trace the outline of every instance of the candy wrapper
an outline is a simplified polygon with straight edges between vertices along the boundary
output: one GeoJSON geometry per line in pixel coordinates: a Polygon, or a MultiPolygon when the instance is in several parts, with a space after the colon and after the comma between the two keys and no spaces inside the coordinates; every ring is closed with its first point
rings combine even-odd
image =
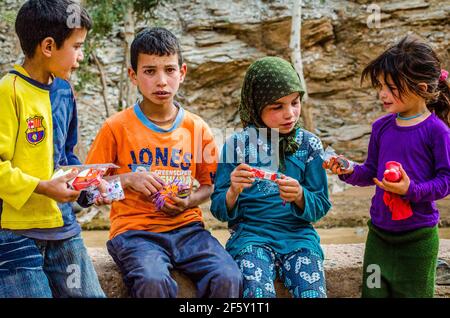
{"type": "MultiPolygon", "coordinates": [[[[118,177],[114,179],[113,179],[108,182],[107,190],[106,191],[107,196],[104,198],[113,201],[119,201],[125,199],[125,197],[123,189],[121,185],[120,178],[118,177]]],[[[91,188],[86,189],[86,193],[87,201],[88,204],[93,204],[97,198],[101,197],[101,194],[98,188],[93,187],[89,187],[91,188]]]]}
{"type": "MultiPolygon", "coordinates": [[[[83,170],[79,172],[77,176],[67,182],[69,188],[75,190],[80,191],[92,187],[96,187],[99,185],[102,178],[104,174],[107,170],[107,168],[89,168],[83,170]]],[[[60,177],[68,174],[76,170],[76,168],[72,168],[65,171],[61,169],[56,172],[53,177],[54,178],[60,177]]]]}
{"type": "Polygon", "coordinates": [[[67,182],[69,187],[74,190],[78,191],[93,187],[97,187],[102,179],[104,175],[109,169],[114,168],[120,168],[117,165],[110,163],[106,164],[81,165],[63,166],[53,175],[53,179],[67,174],[75,170],[79,171],[78,175],[73,179],[72,179],[67,182]]]}
{"type": "Polygon", "coordinates": [[[186,198],[191,193],[191,188],[187,185],[183,183],[178,179],[174,179],[173,181],[165,185],[162,190],[158,191],[154,196],[153,201],[156,206],[158,210],[161,210],[165,203],[165,202],[172,203],[174,202],[169,198],[173,197],[186,198]]]}
{"type": "Polygon", "coordinates": [[[344,157],[337,154],[334,149],[330,146],[328,146],[325,150],[322,156],[321,156],[324,161],[327,161],[334,157],[335,157],[341,168],[342,169],[347,170],[352,168],[357,164],[354,162],[349,160],[344,157]]]}
{"type": "Polygon", "coordinates": [[[106,168],[90,168],[82,171],[73,179],[68,182],[69,187],[73,189],[78,191],[93,187],[97,187],[101,182],[103,176],[107,170],[106,168]]]}
{"type": "MultiPolygon", "coordinates": [[[[67,182],[68,187],[74,190],[80,191],[82,190],[86,192],[87,204],[92,204],[101,194],[98,188],[106,172],[110,169],[120,168],[118,166],[111,163],[105,164],[79,165],[67,166],[63,166],[53,175],[53,179],[70,173],[74,171],[79,171],[78,175],[67,182]]],[[[109,182],[106,191],[107,195],[106,198],[115,201],[121,200],[125,198],[123,189],[120,182],[120,178],[115,178],[109,182]]]]}
{"type": "Polygon", "coordinates": [[[279,178],[280,178],[280,174],[275,172],[271,172],[256,168],[252,168],[251,171],[255,174],[255,178],[263,179],[267,180],[274,181],[279,178]]]}

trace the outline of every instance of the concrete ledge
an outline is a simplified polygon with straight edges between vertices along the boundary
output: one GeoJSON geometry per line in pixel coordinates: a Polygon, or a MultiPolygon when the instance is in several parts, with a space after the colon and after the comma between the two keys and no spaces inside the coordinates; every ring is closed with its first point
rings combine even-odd
{"type": "MultiPolygon", "coordinates": [[[[363,260],[364,244],[348,244],[336,245],[323,245],[324,252],[326,256],[324,267],[327,281],[327,287],[328,297],[333,298],[358,298],[361,296],[362,276],[362,264],[363,260]]],[[[122,280],[120,272],[105,248],[88,248],[88,251],[91,256],[101,284],[107,296],[111,298],[128,297],[128,292],[122,280]]],[[[178,298],[195,298],[195,286],[188,277],[177,271],[172,271],[172,275],[177,282],[179,287],[178,298]]],[[[439,257],[450,263],[450,240],[441,240],[439,257]]],[[[450,297],[450,285],[436,285],[436,297],[450,297]]],[[[276,281],[276,286],[277,296],[281,298],[291,297],[287,290],[280,281],[276,281]]]]}

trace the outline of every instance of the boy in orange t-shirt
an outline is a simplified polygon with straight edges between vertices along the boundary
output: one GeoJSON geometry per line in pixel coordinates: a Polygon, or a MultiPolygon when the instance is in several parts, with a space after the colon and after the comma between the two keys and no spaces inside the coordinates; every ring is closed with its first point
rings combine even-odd
{"type": "Polygon", "coordinates": [[[119,176],[125,191],[125,200],[112,202],[110,239],[107,243],[108,251],[121,270],[123,277],[132,297],[177,297],[177,285],[170,275],[170,269],[177,269],[188,275],[197,284],[197,297],[239,297],[242,286],[241,274],[235,262],[215,238],[204,228],[202,214],[199,205],[208,200],[212,192],[214,178],[217,167],[217,148],[209,127],[201,118],[183,109],[184,108],[173,99],[188,70],[183,62],[178,39],[170,32],[162,27],[142,30],[131,44],[131,64],[129,75],[133,84],[137,85],[143,97],[141,102],[107,119],[97,136],[90,150],[86,164],[113,162],[121,167],[114,174],[119,176]],[[201,185],[186,198],[173,197],[159,209],[154,202],[155,194],[175,179],[191,187],[195,179],[201,185]]]}

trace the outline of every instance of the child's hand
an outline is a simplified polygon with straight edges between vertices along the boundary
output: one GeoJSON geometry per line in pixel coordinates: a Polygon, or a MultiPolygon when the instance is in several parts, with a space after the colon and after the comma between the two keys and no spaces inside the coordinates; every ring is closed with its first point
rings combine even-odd
{"type": "Polygon", "coordinates": [[[76,191],[69,188],[67,182],[74,178],[78,175],[78,171],[76,170],[60,177],[45,181],[40,181],[34,192],[38,194],[44,195],[58,202],[63,203],[75,201],[80,196],[80,191],[76,191]]]}
{"type": "Polygon", "coordinates": [[[290,177],[283,175],[282,174],[281,179],[277,179],[275,182],[279,185],[280,196],[283,200],[287,202],[291,202],[295,201],[300,198],[303,194],[303,189],[297,180],[294,179],[290,177]]]}
{"type": "Polygon", "coordinates": [[[400,181],[395,183],[387,181],[384,177],[381,183],[377,178],[373,178],[374,183],[379,187],[384,190],[393,193],[401,195],[405,195],[407,192],[409,188],[410,184],[410,179],[401,165],[399,168],[402,175],[402,177],[400,181]]]}
{"type": "Polygon", "coordinates": [[[345,174],[349,174],[353,173],[353,168],[346,169],[342,169],[338,161],[337,160],[338,157],[331,157],[328,161],[324,161],[322,166],[323,166],[324,169],[328,169],[334,174],[341,175],[345,174]]]}
{"type": "Polygon", "coordinates": [[[255,177],[253,172],[251,172],[251,168],[249,165],[245,164],[240,164],[240,165],[236,167],[230,176],[231,185],[230,186],[230,190],[233,194],[238,195],[243,191],[243,189],[251,187],[255,180],[254,176],[255,177]]]}
{"type": "Polygon", "coordinates": [[[112,202],[112,200],[106,198],[109,184],[106,180],[102,179],[99,184],[98,189],[101,195],[99,197],[95,199],[93,203],[98,206],[103,205],[111,204],[112,202]]]}
{"type": "Polygon", "coordinates": [[[179,198],[175,196],[169,198],[172,202],[173,200],[173,204],[166,201],[164,205],[161,209],[161,211],[171,216],[174,216],[179,214],[183,212],[187,209],[190,208],[190,196],[189,196],[185,198],[179,198]]]}
{"type": "Polygon", "coordinates": [[[141,193],[146,196],[149,197],[157,192],[162,189],[165,184],[164,181],[159,178],[155,173],[149,172],[132,172],[123,176],[123,180],[124,188],[129,187],[134,190],[141,193]]]}

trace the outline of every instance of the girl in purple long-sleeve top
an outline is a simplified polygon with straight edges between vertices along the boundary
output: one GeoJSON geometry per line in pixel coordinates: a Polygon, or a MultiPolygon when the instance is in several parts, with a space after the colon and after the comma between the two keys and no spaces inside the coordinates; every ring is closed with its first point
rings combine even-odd
{"type": "Polygon", "coordinates": [[[449,127],[450,109],[450,88],[447,71],[442,69],[441,62],[431,47],[416,37],[407,36],[376,58],[363,70],[362,80],[369,78],[373,87],[377,89],[384,108],[389,114],[380,118],[373,123],[367,158],[364,164],[356,165],[345,170],[340,166],[336,156],[325,162],[324,167],[339,175],[340,179],[350,184],[360,186],[377,186],[370,210],[371,219],[368,223],[369,229],[364,256],[362,297],[433,297],[436,271],[436,263],[439,244],[438,231],[439,212],[434,201],[447,197],[450,192],[450,131],[449,127]],[[392,206],[387,206],[384,199],[385,192],[398,198],[412,210],[408,217],[400,220],[393,217],[392,206]],[[401,182],[389,182],[383,177],[388,161],[395,161],[401,164],[401,182]]]}

